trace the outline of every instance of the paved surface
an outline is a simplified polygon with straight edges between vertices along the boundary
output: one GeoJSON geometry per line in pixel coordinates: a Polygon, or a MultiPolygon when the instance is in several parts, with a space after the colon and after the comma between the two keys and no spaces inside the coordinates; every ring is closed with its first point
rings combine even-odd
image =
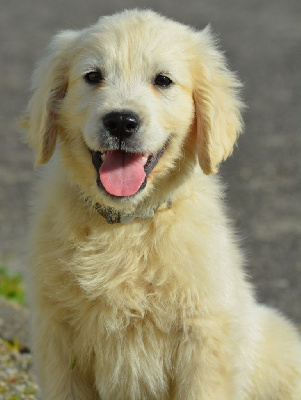
{"type": "Polygon", "coordinates": [[[244,95],[248,108],[245,114],[246,128],[233,157],[225,163],[221,172],[228,185],[228,205],[236,226],[241,233],[248,260],[248,272],[257,288],[259,299],[277,307],[297,322],[301,323],[301,254],[300,247],[301,225],[300,146],[301,142],[300,95],[301,54],[300,50],[301,26],[301,9],[300,0],[185,0],[158,0],[148,1],[112,0],[108,2],[97,0],[54,0],[50,1],[44,0],[0,0],[0,110],[0,261],[9,267],[11,271],[25,271],[24,255],[27,230],[28,207],[33,179],[31,152],[24,146],[16,129],[15,120],[24,108],[28,95],[29,79],[33,66],[49,39],[58,29],[71,28],[79,29],[94,22],[98,16],[131,7],[152,8],[178,20],[202,28],[209,22],[221,37],[222,46],[226,51],[231,67],[239,72],[239,76],[245,84],[244,95]]]}

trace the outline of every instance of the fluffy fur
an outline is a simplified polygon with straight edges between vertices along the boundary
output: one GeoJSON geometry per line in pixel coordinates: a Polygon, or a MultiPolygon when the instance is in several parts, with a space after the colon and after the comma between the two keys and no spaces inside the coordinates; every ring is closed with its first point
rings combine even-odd
{"type": "Polygon", "coordinates": [[[30,293],[32,298],[34,358],[44,400],[151,400],[301,400],[301,347],[296,329],[278,313],[255,302],[252,290],[244,275],[242,257],[223,207],[221,182],[215,174],[220,163],[230,154],[242,127],[238,80],[230,71],[208,28],[200,32],[151,12],[133,10],[100,19],[94,26],[78,32],[64,31],[55,37],[33,77],[33,93],[25,119],[29,144],[36,152],[36,165],[47,163],[37,188],[30,260],[30,293]],[[131,144],[140,152],[156,153],[167,142],[165,152],[148,178],[146,188],[129,198],[114,198],[96,185],[97,172],[92,164],[90,150],[98,150],[104,131],[101,121],[104,115],[113,110],[130,110],[139,115],[142,123],[131,144]],[[97,205],[138,216],[131,223],[110,224],[97,212],[97,205]],[[85,82],[84,75],[95,68],[102,70],[104,81],[94,88],[85,82]],[[160,73],[168,74],[174,84],[167,88],[157,88],[153,79],[160,73]],[[152,218],[140,218],[145,211],[155,211],[152,218]]]}

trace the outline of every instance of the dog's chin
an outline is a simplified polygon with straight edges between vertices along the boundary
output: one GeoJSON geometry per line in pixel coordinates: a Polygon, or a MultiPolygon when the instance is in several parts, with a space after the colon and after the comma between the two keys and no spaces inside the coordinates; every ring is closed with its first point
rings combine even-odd
{"type": "Polygon", "coordinates": [[[104,150],[100,151],[90,150],[92,158],[92,162],[97,174],[96,184],[101,191],[103,193],[111,199],[117,201],[124,201],[136,199],[144,192],[148,184],[148,180],[151,173],[166,150],[167,143],[156,153],[147,155],[146,153],[134,153],[118,150],[104,150]],[[128,163],[125,160],[125,164],[138,163],[138,178],[136,175],[135,179],[131,179],[130,178],[129,187],[123,187],[126,186],[124,182],[119,182],[118,176],[123,174],[123,168],[128,168],[131,170],[126,174],[130,175],[132,171],[135,176],[135,168],[128,165],[119,165],[115,167],[113,162],[106,160],[106,157],[114,159],[118,159],[129,160],[128,163]],[[133,180],[135,184],[131,184],[131,180],[133,180]],[[117,169],[119,172],[115,173],[117,169]],[[124,186],[121,188],[117,186],[124,186]]]}

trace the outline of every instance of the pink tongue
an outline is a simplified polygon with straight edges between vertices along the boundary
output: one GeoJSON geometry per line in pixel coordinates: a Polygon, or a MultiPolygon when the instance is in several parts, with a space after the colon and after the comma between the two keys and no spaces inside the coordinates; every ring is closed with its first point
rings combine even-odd
{"type": "Polygon", "coordinates": [[[136,193],[139,189],[144,181],[146,176],[141,154],[128,153],[120,150],[116,151],[107,151],[105,158],[98,173],[102,184],[108,193],[115,196],[130,196],[136,193]]]}

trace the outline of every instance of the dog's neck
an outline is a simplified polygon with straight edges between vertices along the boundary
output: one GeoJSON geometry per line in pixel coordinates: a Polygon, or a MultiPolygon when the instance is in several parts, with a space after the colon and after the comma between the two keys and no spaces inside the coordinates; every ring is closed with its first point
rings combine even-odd
{"type": "MultiPolygon", "coordinates": [[[[161,205],[161,204],[155,207],[154,209],[146,210],[141,213],[138,213],[140,212],[128,214],[129,213],[124,213],[120,211],[108,206],[104,206],[98,203],[97,202],[94,206],[98,213],[106,219],[107,223],[111,224],[120,223],[128,223],[136,219],[140,218],[145,219],[153,217],[156,211],[161,205]]],[[[167,207],[171,209],[171,201],[167,201],[167,207]]]]}
{"type": "Polygon", "coordinates": [[[165,200],[157,204],[153,208],[143,209],[138,209],[134,211],[129,213],[121,210],[118,210],[110,206],[103,205],[99,203],[93,203],[90,197],[83,197],[85,203],[91,206],[106,220],[108,224],[125,223],[129,223],[136,219],[145,219],[152,218],[157,210],[162,206],[165,205],[167,210],[172,207],[172,199],[165,200]]]}

